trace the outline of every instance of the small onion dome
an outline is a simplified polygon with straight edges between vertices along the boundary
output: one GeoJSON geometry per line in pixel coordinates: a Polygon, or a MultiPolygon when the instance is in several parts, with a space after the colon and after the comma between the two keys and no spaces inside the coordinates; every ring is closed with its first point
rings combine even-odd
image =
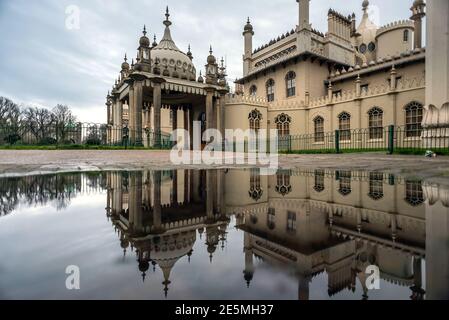
{"type": "Polygon", "coordinates": [[[415,7],[420,5],[424,5],[424,0],[415,0],[413,4],[414,7],[415,5],[415,7]]]}
{"type": "Polygon", "coordinates": [[[130,66],[127,61],[127,56],[125,53],[124,61],[121,66],[122,70],[129,70],[130,66]]]}
{"type": "MultiPolygon", "coordinates": [[[[202,74],[200,70],[200,74],[197,81],[200,83],[204,83],[204,77],[203,79],[202,74]]],[[[199,229],[200,235],[203,231],[204,233],[204,230],[200,231],[199,229]]]]}
{"type": "Polygon", "coordinates": [[[143,261],[139,262],[139,271],[142,272],[147,272],[149,268],[149,262],[147,261],[143,261]]]}
{"type": "Polygon", "coordinates": [[[152,46],[153,48],[157,46],[158,44],[156,40],[156,35],[155,33],[153,40],[152,46]]]}
{"type": "Polygon", "coordinates": [[[245,33],[246,31],[251,32],[253,31],[253,26],[251,25],[249,17],[248,18],[247,22],[244,28],[245,33]]]}
{"type": "Polygon", "coordinates": [[[191,47],[189,43],[188,48],[187,56],[192,60],[193,60],[193,56],[191,51],[191,47]]]}
{"type": "Polygon", "coordinates": [[[364,10],[368,8],[369,4],[369,1],[368,0],[364,0],[362,4],[362,6],[364,10]]]}
{"type": "Polygon", "coordinates": [[[141,47],[149,47],[150,45],[150,41],[148,37],[146,36],[147,32],[146,30],[146,26],[144,24],[143,35],[140,39],[139,43],[141,47]]]}
{"type": "Polygon", "coordinates": [[[210,46],[210,50],[209,52],[210,54],[207,59],[207,63],[210,64],[214,64],[216,63],[216,59],[214,55],[213,56],[212,46],[210,46]]]}

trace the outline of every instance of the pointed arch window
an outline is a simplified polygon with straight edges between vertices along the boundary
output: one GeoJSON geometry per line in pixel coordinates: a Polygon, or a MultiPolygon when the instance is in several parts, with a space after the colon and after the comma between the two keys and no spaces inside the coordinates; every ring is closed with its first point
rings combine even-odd
{"type": "Polygon", "coordinates": [[[351,117],[349,113],[345,112],[343,112],[338,116],[339,120],[340,142],[341,141],[350,141],[351,139],[351,127],[350,123],[351,117]]]}
{"type": "Polygon", "coordinates": [[[290,128],[291,118],[289,115],[282,113],[275,118],[276,127],[278,131],[279,136],[286,136],[290,135],[290,128]]]}
{"type": "Polygon", "coordinates": [[[376,107],[374,107],[368,112],[369,120],[369,139],[382,139],[383,137],[383,112],[380,108],[376,107]]]}
{"type": "Polygon", "coordinates": [[[315,133],[314,137],[314,141],[318,143],[320,142],[324,142],[324,118],[320,116],[319,116],[314,119],[314,133],[315,133]]]}
{"type": "Polygon", "coordinates": [[[296,213],[294,212],[289,211],[287,214],[287,231],[290,232],[296,232],[296,213]]]}
{"type": "Polygon", "coordinates": [[[269,102],[273,102],[275,97],[275,82],[273,79],[269,79],[266,83],[267,97],[267,101],[269,102]]]}
{"type": "Polygon", "coordinates": [[[259,201],[263,195],[263,191],[261,187],[260,173],[260,169],[258,168],[252,168],[250,172],[250,185],[249,196],[255,201],[259,201]]]}
{"type": "Polygon", "coordinates": [[[281,171],[277,173],[277,179],[276,192],[283,196],[284,197],[292,191],[292,189],[290,181],[291,176],[291,172],[287,171],[281,171]]]}
{"type": "Polygon", "coordinates": [[[248,117],[249,121],[249,128],[256,131],[260,130],[262,115],[260,111],[256,109],[252,110],[254,111],[251,111],[248,117]]]}
{"type": "Polygon", "coordinates": [[[286,79],[286,83],[287,97],[292,97],[296,95],[296,76],[295,72],[291,71],[289,72],[288,72],[285,79],[286,79]]]}
{"type": "Polygon", "coordinates": [[[417,102],[411,102],[405,107],[406,127],[406,137],[420,137],[422,132],[423,110],[423,105],[417,102]]]}
{"type": "Polygon", "coordinates": [[[274,230],[275,228],[275,210],[274,208],[270,208],[268,209],[267,220],[267,225],[270,230],[274,230]]]}

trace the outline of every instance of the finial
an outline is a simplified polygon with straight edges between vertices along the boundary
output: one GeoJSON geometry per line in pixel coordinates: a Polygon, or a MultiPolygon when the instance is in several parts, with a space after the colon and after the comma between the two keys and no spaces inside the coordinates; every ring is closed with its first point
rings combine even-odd
{"type": "Polygon", "coordinates": [[[166,20],[163,22],[166,27],[168,27],[172,24],[171,23],[169,19],[170,15],[168,5],[166,8],[166,12],[165,14],[166,20]]]}
{"type": "Polygon", "coordinates": [[[362,4],[363,11],[364,11],[366,12],[369,6],[369,2],[368,0],[364,0],[362,4]]]}
{"type": "Polygon", "coordinates": [[[146,25],[144,25],[143,30],[143,34],[145,37],[147,33],[146,29],[146,25]]]}
{"type": "Polygon", "coordinates": [[[209,52],[211,56],[213,52],[212,47],[210,44],[210,51],[209,52]]]}
{"type": "Polygon", "coordinates": [[[250,18],[248,16],[247,21],[247,23],[250,24],[250,18]]]}
{"type": "Polygon", "coordinates": [[[124,61],[127,62],[127,54],[125,53],[124,61]]]}

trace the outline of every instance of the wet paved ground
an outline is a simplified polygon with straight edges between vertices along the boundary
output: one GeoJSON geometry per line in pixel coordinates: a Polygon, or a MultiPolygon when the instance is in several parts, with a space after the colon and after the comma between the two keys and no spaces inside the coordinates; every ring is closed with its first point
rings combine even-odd
{"type": "MultiPolygon", "coordinates": [[[[205,165],[187,165],[175,166],[170,161],[170,153],[166,151],[153,151],[121,150],[115,151],[77,150],[42,151],[37,150],[0,150],[0,176],[57,172],[66,171],[87,171],[121,169],[133,170],[142,169],[153,169],[162,168],[167,169],[176,168],[209,168],[205,165]]],[[[429,159],[423,156],[387,155],[383,153],[362,153],[364,154],[318,155],[280,155],[278,164],[283,168],[309,168],[367,170],[372,171],[380,170],[386,172],[401,174],[407,176],[430,179],[443,184],[448,184],[449,170],[449,157],[440,157],[429,159]]],[[[240,167],[237,165],[227,165],[222,167],[240,167]]]]}

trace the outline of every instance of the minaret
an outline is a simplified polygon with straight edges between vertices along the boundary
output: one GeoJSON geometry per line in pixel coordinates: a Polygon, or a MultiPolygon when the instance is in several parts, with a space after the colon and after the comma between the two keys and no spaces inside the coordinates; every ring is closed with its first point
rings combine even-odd
{"type": "Polygon", "coordinates": [[[310,8],[309,4],[310,0],[296,0],[299,4],[298,6],[299,12],[298,31],[301,31],[303,29],[310,29],[310,8]]]}
{"type": "Polygon", "coordinates": [[[151,64],[150,45],[150,41],[148,37],[146,36],[147,32],[146,30],[146,26],[144,24],[143,32],[143,36],[140,38],[137,58],[138,62],[136,65],[136,70],[150,72],[151,70],[151,64]]]}
{"type": "Polygon", "coordinates": [[[248,288],[250,287],[250,284],[253,278],[255,269],[254,270],[253,255],[253,251],[252,249],[250,235],[246,232],[245,232],[244,237],[244,241],[245,263],[245,270],[243,271],[244,277],[245,280],[248,288]]]}
{"type": "Polygon", "coordinates": [[[253,37],[254,35],[253,26],[251,25],[249,17],[248,18],[246,25],[245,25],[243,34],[244,38],[244,52],[243,61],[244,59],[243,68],[243,74],[244,76],[248,75],[249,72],[251,68],[251,62],[253,50],[253,37]]]}
{"type": "Polygon", "coordinates": [[[426,3],[425,5],[424,0],[415,0],[410,10],[412,11],[412,15],[410,19],[414,21],[414,48],[421,48],[422,46],[422,20],[425,16],[425,9],[426,3]]]}
{"type": "Polygon", "coordinates": [[[448,21],[449,13],[449,0],[432,0],[427,2],[427,6],[426,69],[426,104],[423,122],[423,127],[427,129],[423,136],[424,142],[426,148],[431,148],[438,146],[448,148],[449,131],[446,126],[449,126],[449,25],[448,21]]]}
{"type": "Polygon", "coordinates": [[[311,45],[312,41],[311,38],[310,11],[310,0],[297,0],[298,4],[299,12],[298,25],[296,31],[298,35],[297,38],[297,47],[299,53],[307,52],[311,50],[311,45]]]}

